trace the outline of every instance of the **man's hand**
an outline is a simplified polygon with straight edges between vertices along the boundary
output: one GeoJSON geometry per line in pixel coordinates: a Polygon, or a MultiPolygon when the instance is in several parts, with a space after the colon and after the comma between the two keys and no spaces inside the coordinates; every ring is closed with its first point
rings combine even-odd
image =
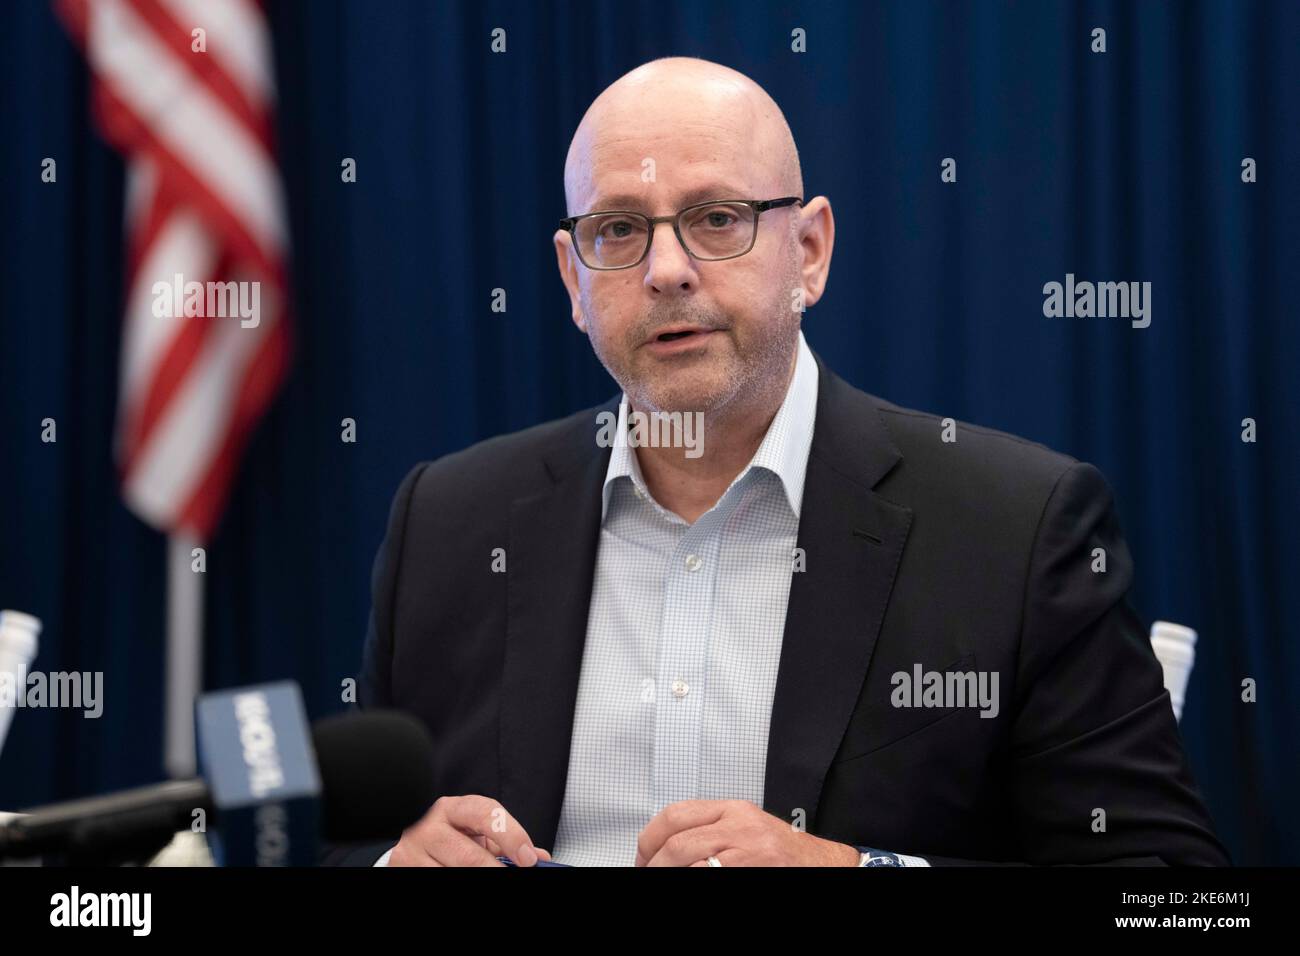
{"type": "Polygon", "coordinates": [[[505,866],[496,860],[497,855],[508,857],[519,866],[533,866],[539,859],[550,860],[550,854],[545,849],[535,848],[522,826],[495,800],[482,795],[447,796],[438,799],[421,820],[405,830],[389,859],[388,866],[505,866]]]}
{"type": "Polygon", "coordinates": [[[789,823],[766,812],[754,804],[744,800],[695,800],[678,802],[667,806],[646,825],[638,839],[636,866],[707,866],[707,858],[714,855],[723,866],[858,866],[860,852],[849,845],[826,840],[796,829],[789,823]]]}

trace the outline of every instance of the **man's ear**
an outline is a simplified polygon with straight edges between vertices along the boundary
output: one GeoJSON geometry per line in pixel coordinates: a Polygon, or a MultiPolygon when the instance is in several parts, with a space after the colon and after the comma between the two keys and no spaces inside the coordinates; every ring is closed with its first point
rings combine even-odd
{"type": "Polygon", "coordinates": [[[581,308],[578,273],[579,264],[572,248],[572,235],[564,230],[557,230],[553,237],[560,276],[568,292],[571,302],[571,316],[574,323],[581,331],[586,332],[586,321],[581,308]]]}
{"type": "Polygon", "coordinates": [[[825,196],[817,196],[799,209],[799,221],[797,227],[797,237],[802,253],[801,276],[803,281],[805,307],[815,304],[823,294],[828,277],[833,249],[835,226],[830,201],[825,196]]]}

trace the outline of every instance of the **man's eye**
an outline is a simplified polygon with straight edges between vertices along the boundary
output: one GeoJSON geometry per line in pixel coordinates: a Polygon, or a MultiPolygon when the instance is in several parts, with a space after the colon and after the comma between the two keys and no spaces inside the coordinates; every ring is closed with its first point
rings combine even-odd
{"type": "Polygon", "coordinates": [[[606,223],[601,228],[601,237],[605,239],[620,239],[627,238],[632,235],[635,230],[634,224],[626,220],[618,220],[606,223]]]}
{"type": "Polygon", "coordinates": [[[732,225],[736,222],[736,217],[732,214],[728,212],[715,210],[707,213],[703,220],[703,224],[708,227],[714,229],[721,229],[726,228],[732,225]]]}

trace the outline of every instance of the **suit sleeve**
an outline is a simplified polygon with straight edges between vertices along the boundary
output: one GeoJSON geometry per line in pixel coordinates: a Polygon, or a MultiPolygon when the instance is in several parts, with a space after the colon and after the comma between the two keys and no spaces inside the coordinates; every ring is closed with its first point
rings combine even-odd
{"type": "MultiPolygon", "coordinates": [[[[1134,567],[1104,478],[1093,466],[1077,462],[1061,475],[1043,511],[1031,556],[1021,623],[1007,767],[1009,808],[1021,862],[1029,864],[1230,865],[1228,855],[1214,834],[1212,822],[1193,781],[1162,674],[1145,629],[1126,601],[1134,567]]],[[[934,865],[979,862],[929,856],[934,865]]]]}
{"type": "MultiPolygon", "coordinates": [[[[371,585],[372,604],[357,685],[357,705],[360,709],[393,707],[391,688],[391,670],[393,654],[393,612],[397,591],[407,518],[414,489],[427,463],[415,467],[402,482],[391,505],[385,537],[373,564],[371,585]]],[[[318,855],[319,864],[325,866],[371,866],[397,842],[395,838],[368,844],[323,844],[318,855]]]]}
{"type": "Polygon", "coordinates": [[[372,603],[358,684],[358,704],[362,709],[392,707],[391,674],[394,634],[394,613],[407,519],[414,488],[428,463],[424,463],[411,470],[401,484],[391,505],[386,534],[373,564],[371,585],[372,603]]]}

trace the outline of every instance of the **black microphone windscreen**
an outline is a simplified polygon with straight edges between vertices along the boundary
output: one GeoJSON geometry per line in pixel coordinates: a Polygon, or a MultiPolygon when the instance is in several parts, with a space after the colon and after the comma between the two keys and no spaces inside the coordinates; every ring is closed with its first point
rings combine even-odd
{"type": "Polygon", "coordinates": [[[432,742],[424,725],[409,715],[395,711],[368,711],[330,716],[314,723],[312,733],[323,793],[321,831],[325,840],[340,843],[372,841],[395,837],[423,816],[436,798],[434,790],[434,754],[432,742]]]}

